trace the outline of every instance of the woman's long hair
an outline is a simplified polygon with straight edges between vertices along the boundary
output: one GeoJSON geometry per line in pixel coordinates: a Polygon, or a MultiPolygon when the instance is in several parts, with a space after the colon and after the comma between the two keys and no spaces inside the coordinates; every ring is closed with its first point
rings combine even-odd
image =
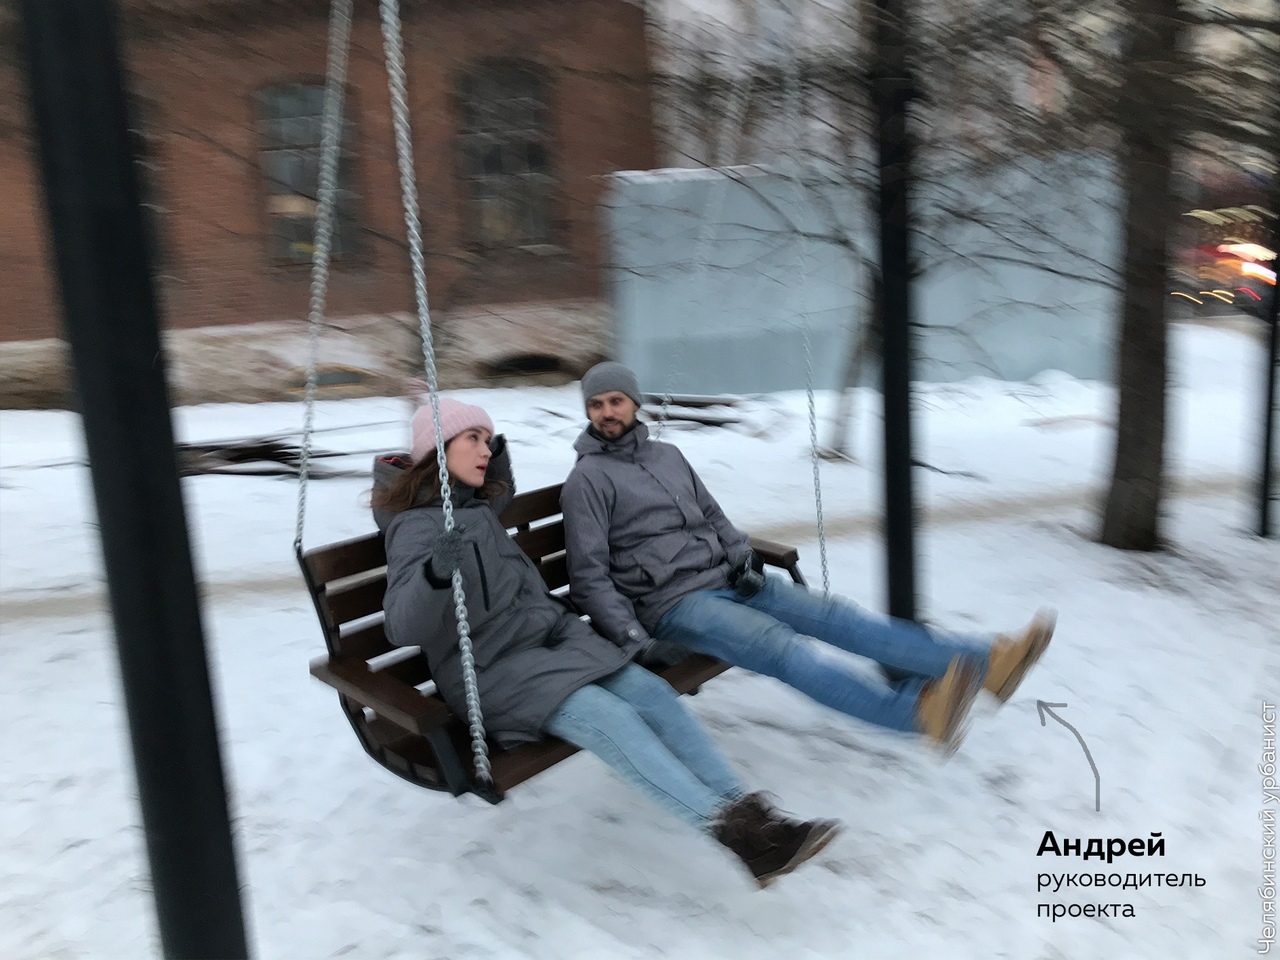
{"type": "MultiPolygon", "coordinates": [[[[382,488],[375,488],[372,493],[371,504],[374,509],[398,513],[416,506],[431,503],[439,497],[441,488],[438,465],[438,452],[432,449],[426,456],[402,471],[391,484],[382,488]]],[[[507,483],[495,480],[487,480],[476,492],[476,497],[485,500],[493,500],[507,489],[507,483]]]]}

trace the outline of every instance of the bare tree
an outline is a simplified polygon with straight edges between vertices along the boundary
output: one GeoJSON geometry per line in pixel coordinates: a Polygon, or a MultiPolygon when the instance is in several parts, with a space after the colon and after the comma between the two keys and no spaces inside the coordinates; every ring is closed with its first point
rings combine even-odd
{"type": "MultiPolygon", "coordinates": [[[[1115,173],[1121,246],[1118,261],[1045,266],[1077,273],[1089,269],[1117,290],[1117,424],[1111,484],[1101,515],[1101,542],[1127,549],[1156,549],[1161,542],[1160,511],[1164,492],[1170,255],[1193,166],[1277,163],[1280,122],[1272,105],[1280,70],[1280,15],[1273,0],[953,0],[917,4],[917,83],[926,98],[914,106],[922,184],[945,199],[922,211],[917,229],[930,266],[958,252],[945,239],[958,228],[981,222],[1004,246],[995,258],[1052,259],[1053,241],[1038,220],[1043,211],[1022,211],[992,221],[991,209],[952,186],[956,181],[995,191],[1003,186],[983,174],[1017,165],[1021,158],[1055,156],[1084,148],[1109,158],[1115,173]]],[[[869,192],[867,69],[867,4],[852,0],[830,14],[843,19],[845,48],[802,49],[786,68],[800,78],[811,139],[810,183],[833,177],[869,192]]],[[[767,149],[769,91],[777,86],[741,66],[735,61],[753,103],[755,150],[767,149]]],[[[1055,184],[1065,200],[1074,192],[1069,178],[1055,184]]],[[[876,265],[862,252],[867,270],[876,265]]]]}
{"type": "MultiPolygon", "coordinates": [[[[1052,4],[1037,1],[1032,10],[1037,53],[1055,67],[1069,105],[1064,121],[1089,115],[1091,128],[1116,157],[1122,202],[1123,246],[1117,368],[1117,422],[1110,487],[1101,512],[1100,541],[1121,549],[1154,550],[1162,544],[1161,509],[1166,482],[1165,444],[1168,367],[1168,291],[1172,247],[1186,198],[1179,189],[1180,174],[1207,161],[1221,168],[1274,152],[1268,140],[1269,94],[1277,78],[1275,53],[1279,24],[1274,3],[1245,0],[1213,7],[1191,0],[1067,0],[1052,4]],[[1084,22],[1092,29],[1071,29],[1084,22]]],[[[1081,127],[1068,122],[1063,133],[1081,127]]]]}
{"type": "Polygon", "coordinates": [[[1160,510],[1165,482],[1165,453],[1168,337],[1166,316],[1169,241],[1179,210],[1173,187],[1174,151],[1186,119],[1179,77],[1186,47],[1188,26],[1183,6],[1175,0],[1131,0],[1117,121],[1121,138],[1120,173],[1124,202],[1123,294],[1117,377],[1118,407],[1112,478],[1102,517],[1101,541],[1109,546],[1150,551],[1160,546],[1160,510]]]}

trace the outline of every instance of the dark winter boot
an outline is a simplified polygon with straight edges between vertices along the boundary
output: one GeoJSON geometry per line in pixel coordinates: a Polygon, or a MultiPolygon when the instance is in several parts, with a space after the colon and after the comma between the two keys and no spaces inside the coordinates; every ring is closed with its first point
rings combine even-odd
{"type": "Polygon", "coordinates": [[[761,888],[768,886],[773,880],[792,871],[823,849],[838,833],[841,824],[833,820],[800,821],[791,819],[778,812],[763,794],[754,793],[740,799],[722,810],[712,829],[713,836],[736,855],[745,865],[761,888]]]}

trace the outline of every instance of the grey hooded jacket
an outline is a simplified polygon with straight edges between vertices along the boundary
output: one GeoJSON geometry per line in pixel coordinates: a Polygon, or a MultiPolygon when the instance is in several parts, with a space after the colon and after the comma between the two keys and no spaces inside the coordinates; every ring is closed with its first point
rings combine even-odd
{"type": "Polygon", "coordinates": [[[574,442],[579,458],[562,488],[561,506],[564,517],[572,600],[603,635],[621,645],[647,641],[662,616],[682,598],[695,591],[728,587],[728,574],[750,551],[748,537],[731,524],[678,448],[649,438],[647,426],[639,424],[616,441],[603,440],[590,427],[574,442]]]}
{"type": "MultiPolygon", "coordinates": [[[[631,655],[608,642],[549,594],[539,572],[502,526],[498,515],[510,502],[515,486],[492,503],[476,497],[474,488],[457,483],[453,491],[455,525],[464,539],[461,565],[480,700],[487,732],[504,745],[539,739],[547,719],[572,692],[625,666],[631,655]]],[[[387,639],[397,645],[421,646],[440,694],[457,716],[467,717],[453,596],[449,580],[429,578],[426,572],[436,538],[443,532],[442,499],[437,495],[434,500],[395,514],[374,510],[375,523],[384,531],[388,563],[385,605],[387,639]]],[[[408,464],[407,457],[383,456],[374,461],[374,488],[388,486],[408,464]]],[[[489,477],[512,483],[506,449],[491,459],[489,477]]]]}

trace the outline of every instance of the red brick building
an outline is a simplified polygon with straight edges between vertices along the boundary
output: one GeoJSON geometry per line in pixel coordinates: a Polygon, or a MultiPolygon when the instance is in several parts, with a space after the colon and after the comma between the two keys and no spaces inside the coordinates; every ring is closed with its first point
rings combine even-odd
{"type": "MultiPolygon", "coordinates": [[[[433,315],[483,305],[599,298],[601,291],[601,248],[596,212],[604,173],[654,166],[645,19],[639,6],[617,0],[406,0],[402,9],[415,155],[433,315]]],[[[166,326],[177,329],[305,318],[327,35],[327,4],[307,1],[124,0],[136,146],[158,254],[158,276],[166,326]]],[[[329,301],[331,316],[382,314],[412,310],[412,291],[380,29],[374,0],[357,0],[348,75],[340,214],[329,301]]],[[[10,38],[0,59],[0,261],[3,271],[0,342],[55,337],[59,323],[22,84],[10,38]]]]}

